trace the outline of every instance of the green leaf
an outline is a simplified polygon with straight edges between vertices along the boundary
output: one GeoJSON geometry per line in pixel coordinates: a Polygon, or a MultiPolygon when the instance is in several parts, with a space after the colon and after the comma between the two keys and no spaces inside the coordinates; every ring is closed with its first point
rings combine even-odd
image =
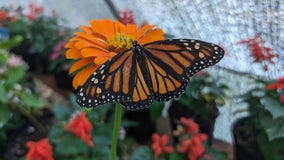
{"type": "Polygon", "coordinates": [[[74,94],[70,94],[69,97],[71,105],[74,110],[81,110],[81,108],[77,102],[76,99],[76,95],[74,94]]]}
{"type": "Polygon", "coordinates": [[[86,143],[82,141],[79,137],[76,136],[71,134],[72,133],[67,134],[67,133],[63,135],[62,134],[61,138],[56,145],[56,149],[59,153],[66,154],[76,155],[77,154],[87,152],[89,147],[88,147],[86,143]]]}
{"type": "Polygon", "coordinates": [[[70,107],[64,105],[56,104],[52,107],[52,110],[56,118],[56,119],[61,120],[68,120],[73,111],[70,107]]]}
{"type": "MultiPolygon", "coordinates": [[[[221,160],[226,160],[228,159],[228,155],[225,151],[221,151],[216,149],[212,147],[207,144],[204,144],[206,149],[205,154],[212,155],[212,159],[221,160]]],[[[204,160],[206,159],[200,158],[200,160],[204,160]]]]}
{"type": "Polygon", "coordinates": [[[267,116],[265,117],[263,117],[259,120],[261,120],[262,127],[263,126],[266,133],[268,137],[269,141],[270,141],[280,138],[284,138],[284,121],[283,117],[281,118],[273,119],[267,116]]]}
{"type": "Polygon", "coordinates": [[[176,152],[172,153],[171,152],[169,159],[170,160],[184,160],[185,158],[185,156],[176,152]]]}
{"type": "Polygon", "coordinates": [[[0,91],[0,102],[5,103],[7,103],[9,101],[8,96],[7,90],[6,89],[4,85],[5,84],[1,84],[0,91]]]}
{"type": "Polygon", "coordinates": [[[20,95],[19,93],[19,98],[24,105],[28,107],[37,108],[41,108],[47,105],[47,102],[43,99],[40,98],[33,95],[22,93],[20,95]]]}
{"type": "Polygon", "coordinates": [[[270,112],[274,120],[275,119],[281,117],[283,117],[284,115],[284,106],[281,106],[280,102],[272,98],[268,97],[265,97],[261,99],[261,102],[265,109],[270,112]]]}
{"type": "Polygon", "coordinates": [[[14,68],[10,69],[9,74],[7,80],[7,84],[12,85],[13,85],[23,79],[26,74],[26,67],[25,65],[21,65],[21,66],[14,68]]]}
{"type": "Polygon", "coordinates": [[[151,119],[152,121],[156,121],[161,115],[162,111],[164,107],[164,103],[161,103],[154,101],[153,105],[149,108],[151,119]]]}
{"type": "Polygon", "coordinates": [[[139,147],[133,152],[129,158],[129,160],[154,160],[153,152],[152,151],[150,147],[148,146],[143,146],[139,147]]]}
{"type": "Polygon", "coordinates": [[[111,150],[109,146],[96,145],[94,149],[92,149],[93,154],[96,160],[110,160],[111,158],[111,150]]]}
{"type": "Polygon", "coordinates": [[[284,146],[284,138],[276,139],[272,141],[269,141],[266,134],[264,132],[260,132],[259,136],[257,137],[258,145],[261,150],[262,154],[264,155],[264,159],[271,160],[282,160],[284,159],[284,155],[282,154],[284,146]]]}
{"type": "Polygon", "coordinates": [[[0,48],[3,49],[9,50],[19,45],[20,45],[21,41],[22,43],[23,37],[18,35],[19,36],[16,36],[10,39],[6,40],[4,40],[0,41],[0,48]]]}
{"type": "Polygon", "coordinates": [[[6,124],[12,115],[12,113],[5,104],[0,103],[0,129],[6,124]]]}
{"type": "Polygon", "coordinates": [[[88,147],[89,148],[85,142],[84,142],[78,137],[70,133],[65,131],[63,126],[53,126],[51,130],[49,136],[49,140],[56,145],[56,147],[55,149],[58,153],[63,154],[76,155],[80,153],[84,153],[88,151],[88,147]]]}

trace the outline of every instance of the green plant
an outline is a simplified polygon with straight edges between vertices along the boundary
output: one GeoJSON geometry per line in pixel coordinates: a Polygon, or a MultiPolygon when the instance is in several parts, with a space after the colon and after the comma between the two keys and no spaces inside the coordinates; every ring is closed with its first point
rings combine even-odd
{"type": "Polygon", "coordinates": [[[14,39],[6,40],[0,42],[0,86],[1,84],[0,91],[0,138],[2,143],[7,137],[7,133],[10,131],[15,129],[21,125],[24,121],[19,119],[24,117],[32,123],[36,127],[39,129],[42,129],[42,125],[37,121],[36,116],[41,114],[40,110],[47,105],[47,102],[34,94],[31,89],[28,88],[28,83],[27,79],[28,75],[26,74],[27,66],[22,60],[21,58],[8,52],[8,49],[13,47],[21,42],[21,37],[15,37],[14,39]]]}
{"type": "MultiPolygon", "coordinates": [[[[97,160],[110,159],[111,147],[111,141],[112,129],[113,125],[112,122],[114,118],[113,111],[114,113],[114,105],[110,104],[99,107],[94,110],[92,109],[84,109],[83,112],[85,112],[87,118],[90,122],[93,128],[91,133],[92,139],[94,146],[90,146],[79,137],[67,131],[66,131],[65,127],[70,123],[70,119],[74,114],[78,114],[77,112],[81,110],[81,107],[77,104],[75,95],[70,95],[70,105],[68,106],[59,104],[55,104],[52,108],[53,112],[55,116],[55,123],[50,130],[48,138],[50,143],[54,146],[53,150],[55,159],[74,159],[74,158],[87,160],[96,158],[97,160]]],[[[123,126],[125,126],[129,123],[125,120],[122,121],[123,126]]],[[[125,153],[123,149],[119,151],[125,153]]],[[[119,145],[124,146],[123,143],[119,145]]]]}
{"type": "Polygon", "coordinates": [[[23,56],[25,60],[36,59],[38,59],[37,65],[43,65],[42,69],[47,71],[51,60],[50,55],[54,52],[54,48],[58,42],[63,41],[70,35],[71,31],[67,28],[61,25],[64,20],[62,19],[54,13],[52,15],[48,15],[44,13],[44,8],[30,3],[28,14],[23,13],[21,7],[15,8],[12,7],[8,8],[4,8],[0,9],[1,12],[6,12],[7,16],[4,18],[0,19],[0,23],[3,27],[7,28],[11,38],[17,35],[21,35],[23,38],[23,43],[19,46],[14,49],[15,53],[23,56]]]}
{"type": "Polygon", "coordinates": [[[202,119],[207,118],[208,116],[212,111],[212,106],[216,106],[217,105],[222,106],[225,102],[224,97],[225,99],[225,92],[228,88],[226,84],[221,80],[223,79],[219,77],[215,77],[205,72],[203,72],[193,77],[186,91],[177,101],[182,104],[186,106],[191,110],[194,110],[194,114],[193,117],[196,118],[198,117],[202,119]]]}
{"type": "Polygon", "coordinates": [[[165,160],[163,159],[172,160],[181,160],[188,159],[192,160],[203,159],[227,159],[227,155],[224,152],[218,151],[214,149],[208,145],[206,139],[207,139],[207,135],[200,132],[198,124],[195,123],[193,119],[187,119],[183,117],[180,119],[180,123],[177,128],[174,132],[174,136],[179,140],[169,144],[169,135],[165,134],[159,136],[156,132],[152,136],[152,146],[140,146],[129,156],[129,160],[138,160],[143,159],[152,160],[156,159],[165,160]]]}
{"type": "MultiPolygon", "coordinates": [[[[252,86],[248,86],[248,90],[244,92],[244,94],[238,97],[240,99],[247,104],[249,116],[242,119],[234,126],[234,134],[236,145],[236,154],[239,158],[251,156],[252,158],[257,157],[257,159],[283,159],[284,135],[284,78],[282,77],[272,81],[265,77],[258,76],[251,74],[242,73],[239,75],[244,75],[250,78],[252,82],[252,86]]],[[[274,53],[272,48],[266,45],[266,40],[263,38],[261,33],[257,33],[255,37],[242,40],[236,43],[246,45],[250,52],[250,56],[254,60],[253,62],[258,64],[263,67],[263,71],[267,72],[271,65],[276,63],[275,59],[281,58],[281,55],[274,53]]],[[[237,112],[242,112],[245,110],[241,110],[237,112]]]]}
{"type": "Polygon", "coordinates": [[[256,86],[245,93],[242,97],[244,101],[248,104],[248,110],[250,114],[248,123],[244,126],[249,130],[253,127],[259,131],[256,138],[258,146],[261,150],[266,160],[267,159],[284,159],[283,154],[281,154],[284,150],[283,151],[284,143],[284,105],[283,97],[284,89],[284,78],[280,78],[276,81],[269,81],[261,79],[256,79],[255,82],[256,86]]]}

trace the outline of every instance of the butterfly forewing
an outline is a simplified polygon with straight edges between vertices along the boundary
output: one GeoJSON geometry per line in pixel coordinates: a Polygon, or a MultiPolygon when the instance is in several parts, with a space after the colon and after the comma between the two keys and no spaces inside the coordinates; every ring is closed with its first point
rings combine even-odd
{"type": "Polygon", "coordinates": [[[215,64],[223,57],[223,49],[222,49],[216,45],[202,41],[186,39],[176,39],[172,40],[167,40],[159,41],[147,44],[144,46],[145,52],[147,56],[147,66],[149,71],[151,82],[151,86],[155,99],[159,101],[167,101],[180,95],[184,92],[187,85],[191,76],[202,69],[215,64]]]}
{"type": "Polygon", "coordinates": [[[134,84],[133,79],[130,78],[130,75],[134,75],[136,72],[135,67],[132,63],[133,55],[131,51],[128,51],[123,54],[119,54],[112,59],[108,61],[104,64],[91,75],[88,79],[84,86],[80,88],[77,94],[77,101],[81,106],[86,107],[95,107],[95,106],[107,103],[125,101],[132,101],[132,92],[131,88],[134,88],[134,84]]]}

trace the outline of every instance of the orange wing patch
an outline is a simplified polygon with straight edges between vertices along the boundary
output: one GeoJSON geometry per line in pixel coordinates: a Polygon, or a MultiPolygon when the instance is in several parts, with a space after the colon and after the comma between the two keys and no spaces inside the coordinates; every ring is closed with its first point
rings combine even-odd
{"type": "Polygon", "coordinates": [[[159,66],[154,62],[149,59],[146,60],[147,63],[146,63],[149,70],[149,72],[152,84],[152,89],[154,93],[165,94],[170,91],[174,91],[177,88],[181,86],[181,82],[180,82],[167,73],[164,69],[159,66]]]}
{"type": "Polygon", "coordinates": [[[143,76],[141,69],[138,63],[139,62],[136,62],[137,76],[136,78],[135,76],[135,83],[136,83],[133,93],[133,102],[142,101],[147,99],[150,94],[150,91],[143,76]]]}
{"type": "Polygon", "coordinates": [[[149,49],[148,49],[151,53],[153,56],[161,58],[160,60],[167,64],[176,70],[174,71],[181,75],[181,74],[185,73],[184,72],[183,68],[172,59],[169,55],[165,54],[163,53],[165,52],[149,49]],[[161,55],[163,55],[162,59],[161,56],[161,55]]]}

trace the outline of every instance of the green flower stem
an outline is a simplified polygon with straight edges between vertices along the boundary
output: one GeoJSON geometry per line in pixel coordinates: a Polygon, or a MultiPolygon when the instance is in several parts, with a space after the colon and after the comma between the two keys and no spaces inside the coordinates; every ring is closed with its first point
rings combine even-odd
{"type": "Polygon", "coordinates": [[[44,128],[38,121],[28,110],[21,106],[16,105],[18,104],[13,104],[12,107],[26,117],[38,130],[43,130],[44,128]]]}
{"type": "Polygon", "coordinates": [[[112,135],[112,144],[111,148],[112,156],[112,160],[116,160],[117,152],[117,145],[119,133],[120,129],[122,113],[122,105],[120,103],[116,103],[115,110],[115,117],[113,130],[112,135]]]}

